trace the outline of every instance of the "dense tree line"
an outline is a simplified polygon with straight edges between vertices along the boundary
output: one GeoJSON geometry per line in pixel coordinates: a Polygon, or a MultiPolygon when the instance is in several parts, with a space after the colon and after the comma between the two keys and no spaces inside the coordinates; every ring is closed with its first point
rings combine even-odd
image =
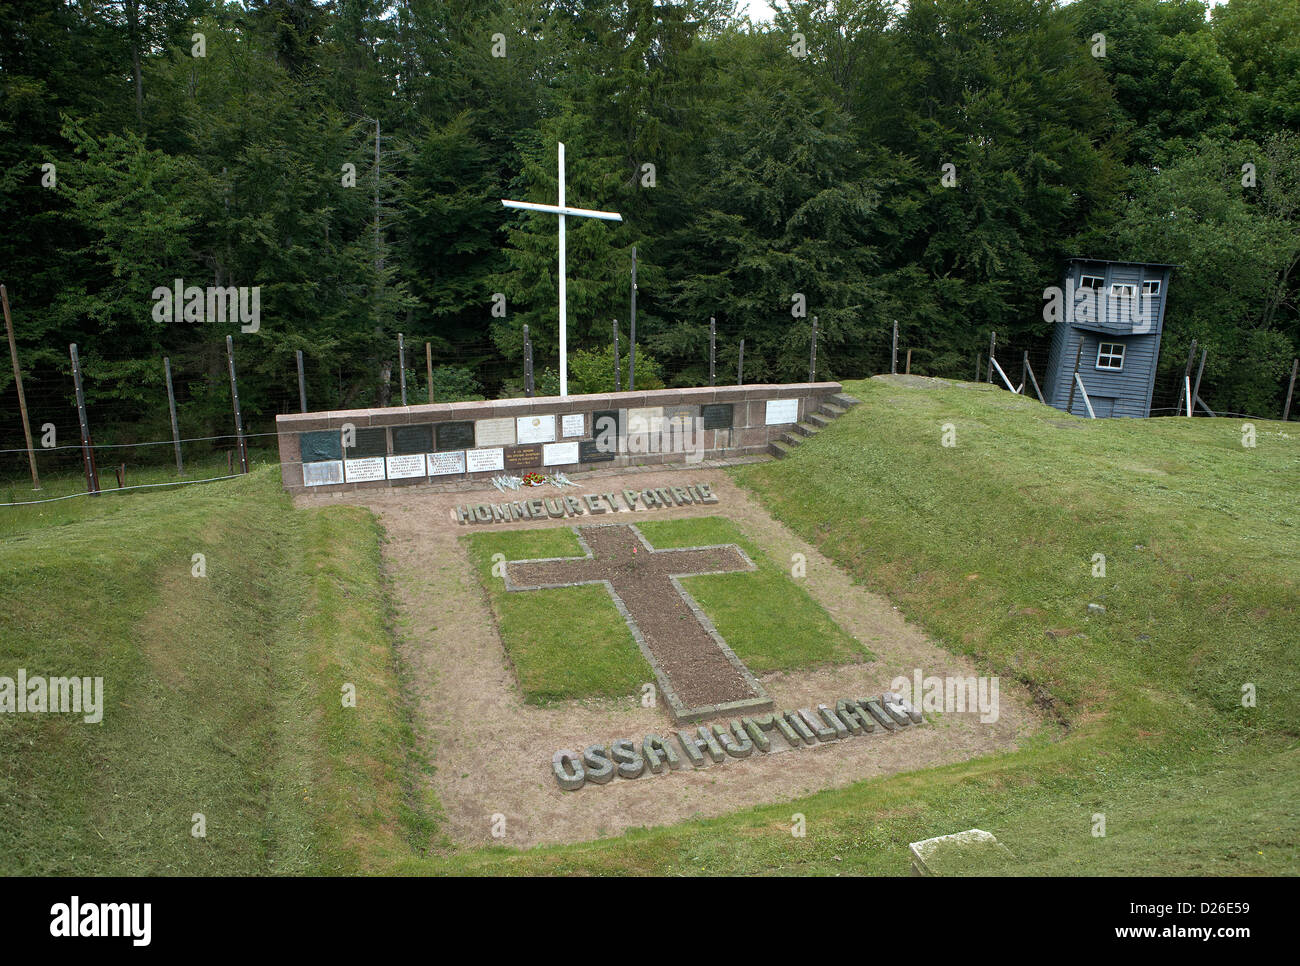
{"type": "MultiPolygon", "coordinates": [[[[730,371],[743,336],[748,380],[793,380],[807,373],[808,319],[791,316],[796,292],[820,321],[820,373],[835,378],[868,374],[887,364],[890,324],[897,318],[921,372],[966,376],[990,329],[1025,346],[1046,336],[1041,297],[1070,255],[1175,263],[1162,365],[1181,368],[1192,337],[1211,349],[1203,394],[1228,411],[1274,413],[1300,336],[1300,0],[1234,0],[1211,11],[1194,0],[940,0],[783,3],[772,24],[750,25],[728,0],[247,0],[6,0],[0,11],[0,255],[28,380],[69,394],[67,343],[81,345],[92,405],[111,413],[119,436],[165,437],[161,357],[167,354],[186,386],[181,405],[188,426],[226,427],[229,401],[223,338],[235,335],[245,413],[255,421],[296,405],[294,352],[305,352],[313,408],[387,404],[396,394],[396,333],[406,334],[410,392],[424,398],[423,343],[432,343],[438,398],[520,392],[523,325],[530,325],[539,378],[556,366],[556,220],[502,209],[501,197],[555,201],[557,139],[568,145],[568,203],[622,212],[622,224],[569,220],[569,346],[582,351],[583,386],[597,382],[616,318],[626,350],[631,249],[638,247],[638,350],[667,385],[706,380],[708,319],[717,319],[721,370],[730,371]],[[251,333],[212,318],[158,320],[152,292],[178,278],[196,286],[260,286],[261,328],[251,333]]],[[[4,411],[17,409],[6,369],[4,411]]]]}

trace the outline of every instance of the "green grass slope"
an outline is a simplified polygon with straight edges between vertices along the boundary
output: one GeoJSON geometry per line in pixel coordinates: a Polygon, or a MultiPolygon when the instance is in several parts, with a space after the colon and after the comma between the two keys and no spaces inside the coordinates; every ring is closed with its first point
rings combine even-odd
{"type": "Polygon", "coordinates": [[[247,874],[361,870],[378,867],[405,849],[404,832],[416,823],[404,803],[404,749],[409,746],[398,696],[379,561],[377,526],[364,510],[294,513],[273,469],[244,479],[146,495],[110,495],[59,508],[52,525],[30,518],[0,539],[0,675],[98,676],[104,679],[104,715],[99,725],[68,714],[0,714],[0,874],[247,874]],[[357,688],[356,708],[343,708],[343,685],[357,688]],[[196,554],[202,554],[207,576],[194,576],[196,554]]]}

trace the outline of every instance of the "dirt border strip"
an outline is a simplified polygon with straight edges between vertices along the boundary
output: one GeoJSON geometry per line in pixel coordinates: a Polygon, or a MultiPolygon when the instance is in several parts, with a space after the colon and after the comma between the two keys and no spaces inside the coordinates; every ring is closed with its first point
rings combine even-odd
{"type": "Polygon", "coordinates": [[[759,711],[774,708],[774,702],[751,672],[739,659],[695,600],[681,584],[680,576],[701,576],[740,572],[736,570],[695,571],[682,575],[666,574],[674,588],[726,659],[739,674],[755,697],[686,708],[611,580],[607,578],[550,584],[520,585],[511,581],[510,570],[512,564],[543,564],[595,559],[593,551],[583,536],[583,530],[623,528],[630,530],[649,554],[654,555],[685,551],[733,549],[745,564],[744,570],[755,572],[758,567],[739,545],[733,543],[674,548],[655,549],[634,523],[603,523],[569,527],[576,537],[585,556],[538,558],[504,562],[503,577],[507,592],[512,592],[603,584],[631,632],[638,647],[655,674],[661,693],[678,723],[693,723],[709,717],[743,711],[759,711]]]}

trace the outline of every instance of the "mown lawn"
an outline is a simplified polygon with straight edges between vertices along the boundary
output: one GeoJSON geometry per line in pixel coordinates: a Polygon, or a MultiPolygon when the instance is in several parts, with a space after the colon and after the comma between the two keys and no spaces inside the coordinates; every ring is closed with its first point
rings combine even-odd
{"type": "MultiPolygon", "coordinates": [[[[495,568],[498,562],[550,557],[579,557],[584,555],[571,528],[541,530],[488,531],[463,536],[496,618],[501,636],[526,700],[533,703],[601,696],[636,695],[654,675],[604,586],[593,585],[510,593],[495,568]]],[[[831,619],[806,591],[772,561],[729,520],[711,517],[676,521],[637,521],[637,525],[655,549],[733,543],[740,545],[758,568],[753,572],[694,576],[682,582],[741,660],[756,674],[865,659],[870,653],[831,619]]]]}
{"type": "Polygon", "coordinates": [[[694,576],[681,579],[684,587],[692,595],[739,658],[757,675],[777,670],[793,670],[870,659],[870,651],[839,627],[786,568],[773,561],[731,521],[718,516],[683,520],[649,520],[636,524],[654,548],[674,548],[734,543],[740,546],[755,564],[757,571],[694,576]]]}
{"type": "Polygon", "coordinates": [[[341,872],[384,868],[407,852],[406,836],[423,828],[406,795],[410,733],[399,700],[379,558],[379,530],[369,514],[352,508],[294,513],[273,467],[236,481],[58,504],[54,523],[29,517],[0,540],[0,675],[102,676],[105,708],[99,725],[68,714],[0,714],[0,874],[231,874],[341,872]],[[356,686],[355,708],[343,707],[343,687],[356,686]]]}
{"type": "Polygon", "coordinates": [[[500,572],[492,573],[497,561],[557,557],[583,557],[583,552],[574,533],[568,528],[537,530],[484,532],[463,536],[498,622],[498,628],[526,702],[541,704],[556,700],[603,696],[610,697],[639,694],[644,683],[654,681],[654,675],[604,586],[592,585],[507,593],[500,572]]]}

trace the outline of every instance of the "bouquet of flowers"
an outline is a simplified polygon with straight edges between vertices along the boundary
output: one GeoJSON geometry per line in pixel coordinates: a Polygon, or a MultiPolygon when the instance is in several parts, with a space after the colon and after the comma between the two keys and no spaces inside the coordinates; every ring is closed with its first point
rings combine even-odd
{"type": "Polygon", "coordinates": [[[522,480],[523,485],[531,487],[540,486],[544,484],[545,480],[543,476],[535,472],[531,472],[524,475],[522,480]]]}

